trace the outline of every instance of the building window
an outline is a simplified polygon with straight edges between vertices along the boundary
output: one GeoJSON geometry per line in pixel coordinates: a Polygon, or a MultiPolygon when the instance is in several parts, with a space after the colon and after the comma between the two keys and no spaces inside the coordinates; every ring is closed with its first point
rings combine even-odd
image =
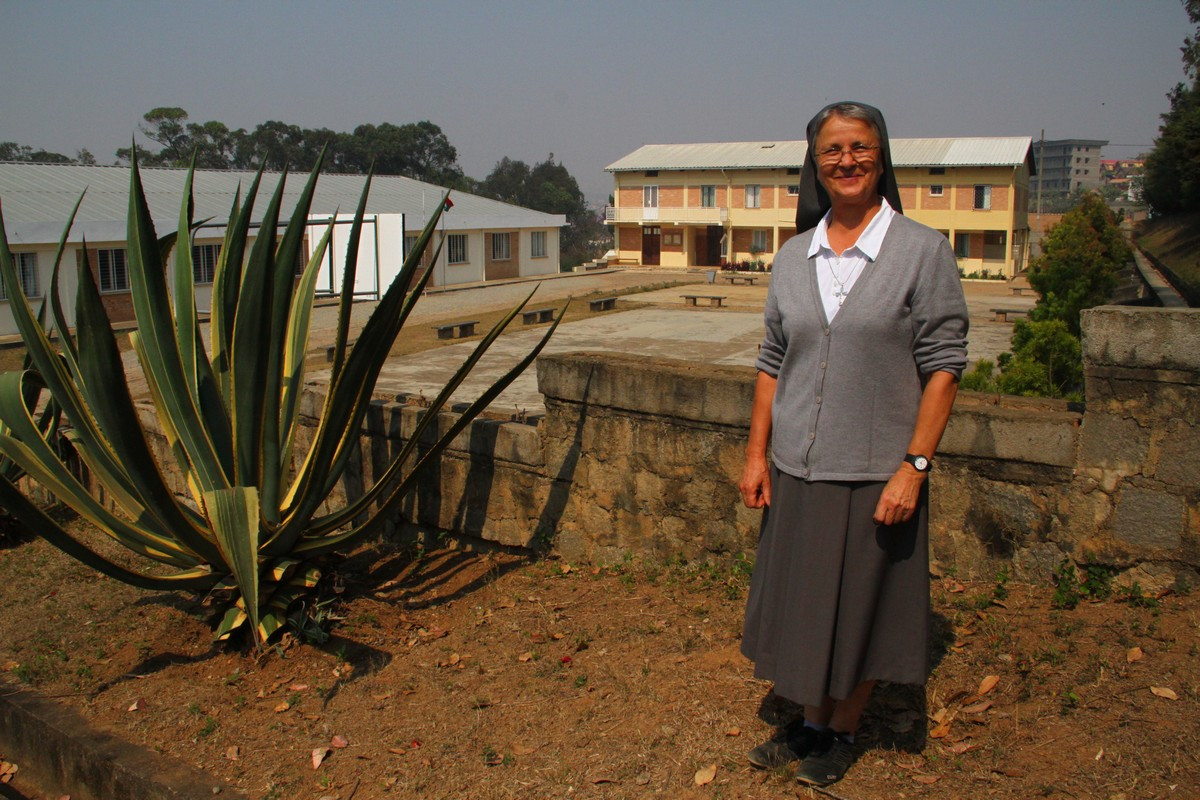
{"type": "Polygon", "coordinates": [[[956,258],[969,258],[970,250],[970,237],[968,233],[956,233],[954,241],[954,250],[956,258]]]}
{"type": "Polygon", "coordinates": [[[716,207],[716,189],[715,185],[702,185],[700,188],[700,206],[706,208],[712,208],[716,207]]]}
{"type": "Polygon", "coordinates": [[[767,237],[768,232],[765,230],[753,230],[751,234],[751,252],[764,252],[768,250],[767,237]]]}
{"type": "Polygon", "coordinates": [[[128,274],[126,264],[126,249],[105,249],[97,251],[97,263],[100,280],[100,292],[125,292],[129,290],[128,274]]]}
{"type": "Polygon", "coordinates": [[[940,197],[944,196],[944,185],[930,185],[929,190],[929,195],[932,197],[940,197]]]}
{"type": "Polygon", "coordinates": [[[944,175],[946,171],[944,167],[932,167],[928,169],[930,175],[944,175]]]}
{"type": "Polygon", "coordinates": [[[658,185],[645,185],[643,188],[643,208],[658,208],[658,185]]]}
{"type": "Polygon", "coordinates": [[[748,184],[745,188],[745,208],[760,208],[760,185],[748,184]]]}
{"type": "Polygon", "coordinates": [[[467,263],[468,259],[468,238],[466,234],[451,234],[447,236],[447,264],[460,264],[467,263]]]}
{"type": "Polygon", "coordinates": [[[787,185],[787,194],[790,196],[799,196],[799,184],[795,185],[787,185]]]}
{"type": "Polygon", "coordinates": [[[786,175],[801,175],[801,169],[797,167],[791,167],[787,169],[786,175]]]}
{"type": "Polygon", "coordinates": [[[532,258],[542,258],[546,257],[546,231],[532,231],[530,245],[531,245],[530,254],[532,258]]]}
{"type": "MultiPolygon", "coordinates": [[[[12,255],[17,274],[20,280],[22,290],[26,297],[37,297],[41,295],[38,278],[36,253],[30,252],[14,252],[12,255]]],[[[9,299],[8,291],[0,277],[0,299],[9,299]]]]}
{"type": "Polygon", "coordinates": [[[405,235],[403,241],[403,254],[404,258],[408,257],[415,247],[417,242],[418,237],[415,235],[405,235]]]}
{"type": "Polygon", "coordinates": [[[647,177],[658,177],[659,173],[658,170],[648,170],[643,174],[647,177]]]}
{"type": "Polygon", "coordinates": [[[491,234],[491,256],[493,261],[508,260],[511,258],[510,247],[510,234],[505,233],[501,234],[491,234]]]}
{"type": "Polygon", "coordinates": [[[220,244],[192,245],[193,278],[194,284],[209,284],[213,283],[221,246],[220,244]]]}
{"type": "Polygon", "coordinates": [[[662,234],[662,243],[666,246],[682,246],[683,240],[683,236],[681,231],[669,231],[669,232],[662,234]]]}
{"type": "Polygon", "coordinates": [[[983,258],[989,260],[1004,260],[1006,256],[1006,231],[988,231],[984,233],[983,258]]]}
{"type": "Polygon", "coordinates": [[[974,185],[974,203],[973,208],[977,210],[990,210],[991,206],[991,185],[974,185]]]}

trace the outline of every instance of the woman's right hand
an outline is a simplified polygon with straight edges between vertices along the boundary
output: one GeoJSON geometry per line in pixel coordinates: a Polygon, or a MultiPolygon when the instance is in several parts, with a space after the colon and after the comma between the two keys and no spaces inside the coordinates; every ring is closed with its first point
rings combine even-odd
{"type": "Polygon", "coordinates": [[[747,457],[739,483],[739,487],[744,505],[749,508],[760,508],[770,505],[770,485],[769,466],[765,457],[747,457]]]}

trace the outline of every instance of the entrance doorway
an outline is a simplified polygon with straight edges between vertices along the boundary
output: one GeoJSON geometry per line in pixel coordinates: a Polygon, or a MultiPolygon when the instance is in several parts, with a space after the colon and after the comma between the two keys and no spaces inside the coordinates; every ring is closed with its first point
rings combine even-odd
{"type": "Polygon", "coordinates": [[[660,265],[661,242],[661,228],[658,226],[650,226],[642,228],[642,249],[641,264],[648,266],[656,266],[660,265]]]}
{"type": "Polygon", "coordinates": [[[720,266],[721,250],[721,238],[723,234],[723,227],[711,225],[695,231],[694,248],[695,266],[720,266]]]}

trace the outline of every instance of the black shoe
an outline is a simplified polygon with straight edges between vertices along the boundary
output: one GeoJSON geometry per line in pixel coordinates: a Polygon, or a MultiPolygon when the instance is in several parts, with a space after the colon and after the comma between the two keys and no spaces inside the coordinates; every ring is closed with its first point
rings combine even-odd
{"type": "Polygon", "coordinates": [[[812,753],[825,749],[832,735],[828,730],[821,731],[805,726],[803,718],[799,718],[778,729],[772,738],[749,751],[748,758],[752,766],[763,769],[773,769],[807,757],[812,753]]]}
{"type": "Polygon", "coordinates": [[[832,740],[827,749],[813,752],[804,759],[797,769],[796,778],[802,783],[824,787],[840,781],[844,776],[856,758],[856,750],[854,745],[846,741],[839,736],[833,735],[832,740]]]}

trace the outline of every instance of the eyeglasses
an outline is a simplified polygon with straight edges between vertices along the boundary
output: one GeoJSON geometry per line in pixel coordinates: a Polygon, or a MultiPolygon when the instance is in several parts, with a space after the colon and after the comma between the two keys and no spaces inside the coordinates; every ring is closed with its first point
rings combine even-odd
{"type": "Polygon", "coordinates": [[[844,154],[848,153],[855,162],[862,162],[873,157],[873,152],[881,148],[877,145],[868,145],[860,143],[854,143],[847,149],[835,145],[820,151],[816,154],[818,161],[827,164],[835,164],[840,162],[844,154]]]}

